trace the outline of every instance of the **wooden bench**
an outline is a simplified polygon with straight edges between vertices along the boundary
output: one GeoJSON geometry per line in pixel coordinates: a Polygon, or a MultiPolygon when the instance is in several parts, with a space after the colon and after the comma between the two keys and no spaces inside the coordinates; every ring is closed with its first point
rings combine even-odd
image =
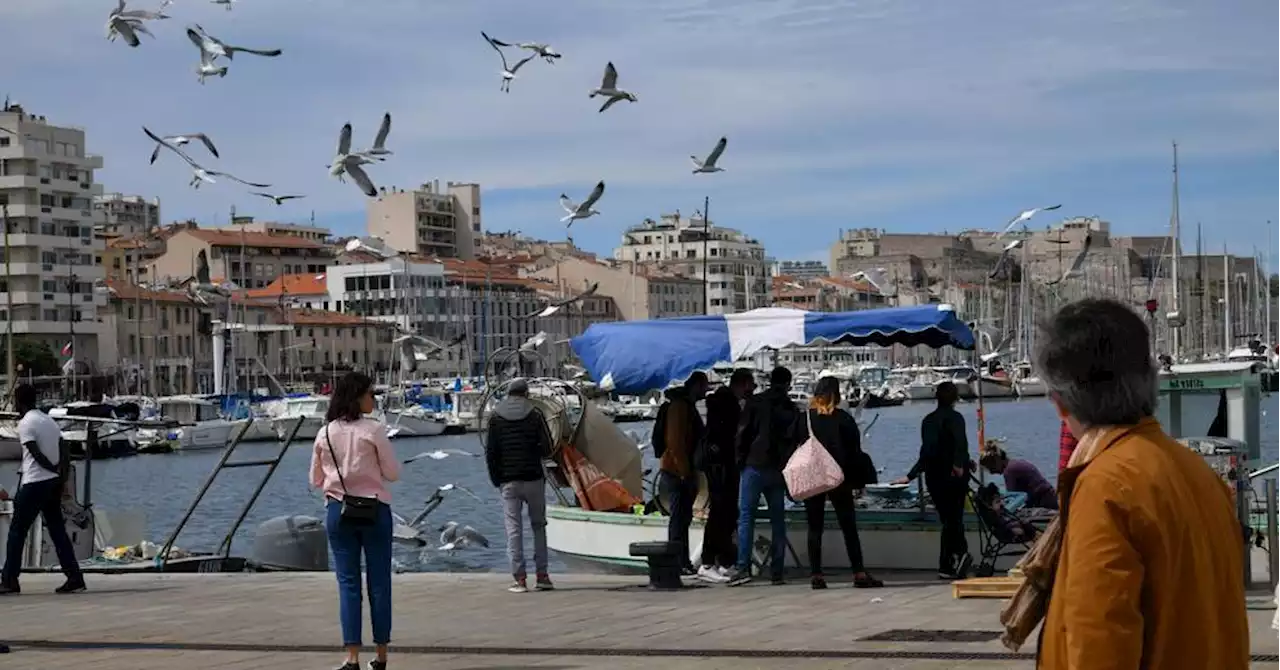
{"type": "Polygon", "coordinates": [[[664,541],[634,542],[629,545],[629,555],[646,558],[648,566],[649,588],[655,590],[678,590],[682,588],[680,551],[676,545],[664,541]]]}

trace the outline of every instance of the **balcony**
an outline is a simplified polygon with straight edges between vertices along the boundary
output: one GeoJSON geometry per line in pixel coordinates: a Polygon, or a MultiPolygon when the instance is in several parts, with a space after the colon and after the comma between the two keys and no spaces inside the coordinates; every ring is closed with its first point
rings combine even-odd
{"type": "MultiPolygon", "coordinates": [[[[45,321],[14,319],[13,324],[14,333],[20,335],[26,334],[39,335],[64,335],[69,333],[73,324],[68,321],[45,321]]],[[[81,321],[74,323],[74,329],[77,336],[101,335],[104,331],[104,324],[94,321],[81,321]]]]}
{"type": "Polygon", "coordinates": [[[0,178],[0,189],[38,189],[42,186],[39,177],[32,175],[2,175],[0,178]]]}
{"type": "MultiPolygon", "coordinates": [[[[18,233],[14,232],[9,234],[7,238],[9,245],[16,248],[26,247],[39,248],[53,248],[66,245],[66,238],[60,236],[32,233],[18,233]]],[[[10,215],[15,216],[13,213],[14,207],[10,205],[10,215]]],[[[19,207],[33,208],[34,206],[24,205],[19,207]]]]}

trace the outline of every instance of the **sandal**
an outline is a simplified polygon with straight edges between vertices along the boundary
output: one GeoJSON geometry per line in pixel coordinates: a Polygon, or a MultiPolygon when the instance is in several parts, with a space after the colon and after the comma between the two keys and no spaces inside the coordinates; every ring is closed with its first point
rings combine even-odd
{"type": "Polygon", "coordinates": [[[860,573],[854,577],[853,584],[854,588],[879,588],[884,586],[882,581],[873,577],[866,573],[860,573]]]}

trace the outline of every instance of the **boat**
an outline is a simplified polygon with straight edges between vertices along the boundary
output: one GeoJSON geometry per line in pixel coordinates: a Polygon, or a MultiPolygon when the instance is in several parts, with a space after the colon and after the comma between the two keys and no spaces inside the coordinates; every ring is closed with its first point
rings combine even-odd
{"type": "Polygon", "coordinates": [[[278,440],[284,440],[288,437],[299,417],[305,417],[295,436],[295,440],[314,440],[326,423],[325,418],[328,409],[329,399],[323,396],[307,395],[306,396],[292,397],[283,399],[280,413],[271,419],[273,430],[278,440]]]}
{"type": "Polygon", "coordinates": [[[1015,391],[1020,398],[1042,397],[1046,395],[1048,391],[1047,386],[1041,378],[1034,374],[1030,363],[1026,361],[1015,364],[1014,383],[1013,381],[1015,391]]]}
{"type": "Polygon", "coordinates": [[[639,397],[633,396],[620,396],[618,401],[611,404],[612,415],[614,423],[621,423],[650,421],[656,419],[658,408],[657,404],[641,401],[639,397]]]}
{"type": "MultiPolygon", "coordinates": [[[[949,305],[929,305],[838,313],[820,313],[771,307],[740,314],[593,324],[570,344],[592,378],[620,393],[641,394],[683,380],[696,371],[745,358],[766,347],[774,349],[821,340],[838,343],[974,348],[974,334],[949,305]],[[681,332],[697,332],[699,337],[682,337],[681,332]],[[740,327],[750,336],[734,337],[740,327]]],[[[543,410],[554,435],[571,435],[571,450],[563,448],[554,455],[553,477],[548,480],[558,503],[548,505],[548,547],[571,562],[584,562],[605,570],[643,570],[644,559],[630,556],[630,543],[666,540],[667,517],[644,512],[655,506],[644,486],[640,453],[632,441],[588,402],[576,423],[554,409],[543,410]]],[[[939,526],[934,513],[916,499],[880,498],[858,515],[867,566],[874,569],[936,569],[939,526]]],[[[788,510],[789,564],[807,565],[806,523],[803,508],[788,510]]],[[[833,569],[850,567],[841,542],[824,542],[824,562],[833,569]]],[[[695,521],[690,533],[691,558],[697,561],[703,522],[695,521]]],[[[762,513],[757,519],[758,543],[768,543],[768,521],[762,513]]],[[[839,528],[830,511],[827,529],[839,528]]],[[[970,533],[976,533],[976,519],[968,519],[970,533]]]]}
{"type": "Polygon", "coordinates": [[[408,405],[384,410],[384,420],[388,428],[395,431],[395,436],[402,437],[426,437],[439,435],[444,433],[447,426],[446,419],[433,411],[420,405],[408,405]]]}
{"type": "Polygon", "coordinates": [[[933,400],[936,396],[936,387],[943,379],[942,375],[936,370],[932,368],[909,368],[897,371],[908,380],[902,385],[902,390],[907,399],[912,401],[927,400],[933,400]]]}
{"type": "Polygon", "coordinates": [[[183,425],[172,429],[138,429],[135,434],[141,450],[156,442],[170,442],[176,449],[189,450],[223,449],[245,422],[222,418],[218,404],[202,397],[189,395],[163,396],[155,400],[159,408],[159,415],[183,425]]]}
{"type": "MultiPolygon", "coordinates": [[[[85,458],[87,453],[87,430],[82,422],[68,424],[68,420],[76,416],[97,417],[116,417],[116,406],[105,403],[93,403],[80,401],[52,408],[48,412],[49,416],[60,421],[62,439],[67,445],[69,453],[75,458],[85,458]]],[[[92,453],[93,459],[105,459],[135,456],[138,452],[134,429],[105,424],[100,427],[97,439],[97,444],[92,453]]]]}

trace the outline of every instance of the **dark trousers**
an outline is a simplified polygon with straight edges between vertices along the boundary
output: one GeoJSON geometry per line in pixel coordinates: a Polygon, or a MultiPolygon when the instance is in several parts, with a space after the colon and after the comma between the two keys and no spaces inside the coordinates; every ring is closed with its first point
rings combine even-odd
{"type": "Polygon", "coordinates": [[[716,465],[710,468],[708,474],[709,498],[710,508],[705,526],[701,561],[702,565],[717,566],[728,568],[736,564],[735,538],[738,514],[739,474],[736,468],[716,465]]]}
{"type": "Polygon", "coordinates": [[[63,481],[57,478],[43,481],[22,484],[13,499],[14,511],[12,521],[8,532],[6,558],[0,582],[10,586],[18,586],[22,554],[27,536],[37,517],[42,517],[48,535],[54,546],[62,570],[70,582],[83,582],[83,577],[70,538],[66,530],[62,507],[63,481]]]}
{"type": "Polygon", "coordinates": [[[807,537],[808,553],[811,566],[811,575],[822,575],[822,540],[825,527],[825,513],[826,501],[830,501],[840,528],[853,574],[864,572],[863,557],[856,525],[856,518],[852,486],[842,485],[832,491],[814,496],[804,501],[808,528],[807,537]]]}
{"type": "Polygon", "coordinates": [[[966,479],[947,475],[927,476],[926,484],[942,527],[939,561],[939,573],[953,574],[960,558],[969,552],[963,524],[964,507],[967,490],[966,479]]]}
{"type": "Polygon", "coordinates": [[[668,542],[678,547],[682,566],[688,567],[692,565],[689,541],[689,530],[692,520],[694,503],[699,491],[699,480],[696,474],[683,478],[663,470],[661,474],[660,488],[669,496],[668,542]]]}

